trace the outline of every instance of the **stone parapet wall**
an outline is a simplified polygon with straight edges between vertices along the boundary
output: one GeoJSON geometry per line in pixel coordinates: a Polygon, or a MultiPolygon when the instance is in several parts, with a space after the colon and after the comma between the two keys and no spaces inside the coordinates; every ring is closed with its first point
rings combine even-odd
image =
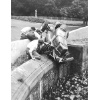
{"type": "Polygon", "coordinates": [[[26,53],[26,49],[27,45],[30,41],[27,39],[23,39],[25,40],[19,40],[12,42],[11,43],[11,68],[12,70],[18,66],[19,66],[28,60],[26,53]]]}
{"type": "Polygon", "coordinates": [[[12,100],[17,100],[15,99],[20,100],[25,100],[28,95],[34,86],[41,80],[42,76],[46,73],[54,66],[53,62],[44,57],[41,59],[44,61],[36,61],[30,60],[27,62],[23,64],[14,70],[12,71],[11,80],[12,78],[11,83],[12,89],[11,87],[12,92],[11,90],[12,94],[11,92],[12,96],[12,100]]]}
{"type": "Polygon", "coordinates": [[[72,45],[73,44],[69,45],[69,50],[72,55],[74,58],[75,59],[71,62],[70,69],[70,73],[74,74],[75,73],[81,74],[86,70],[88,69],[88,45],[86,44],[74,44],[72,45]]]}
{"type": "MultiPolygon", "coordinates": [[[[32,96],[33,99],[31,100],[41,100],[42,97],[44,92],[48,90],[49,88],[49,87],[53,86],[59,77],[61,77],[66,76],[67,72],[66,72],[68,69],[68,66],[56,66],[56,63],[55,66],[52,67],[48,72],[44,74],[40,81],[38,82],[37,83],[33,88],[31,91],[31,96],[32,96]],[[60,70],[62,67],[63,71],[60,70]],[[67,70],[65,70],[66,68],[67,70]]],[[[27,96],[26,100],[29,100],[30,96],[30,95],[28,96],[27,96]]]]}

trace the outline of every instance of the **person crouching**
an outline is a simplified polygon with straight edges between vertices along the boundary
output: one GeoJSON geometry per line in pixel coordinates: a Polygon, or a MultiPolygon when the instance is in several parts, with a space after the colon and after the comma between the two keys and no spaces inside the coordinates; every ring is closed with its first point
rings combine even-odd
{"type": "Polygon", "coordinates": [[[27,45],[27,49],[26,52],[30,58],[31,57],[34,61],[36,59],[40,60],[41,59],[41,55],[37,52],[40,50],[41,46],[43,43],[42,39],[37,39],[35,40],[34,40],[27,45]]]}

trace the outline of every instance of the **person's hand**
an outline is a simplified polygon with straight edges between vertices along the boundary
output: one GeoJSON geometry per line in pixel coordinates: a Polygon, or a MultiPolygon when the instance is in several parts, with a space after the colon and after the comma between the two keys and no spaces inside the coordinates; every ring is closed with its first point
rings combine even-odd
{"type": "Polygon", "coordinates": [[[59,62],[62,62],[63,58],[59,58],[59,62]]]}
{"type": "Polygon", "coordinates": [[[35,60],[35,58],[32,58],[32,60],[35,60]]]}
{"type": "Polygon", "coordinates": [[[51,46],[51,41],[47,44],[50,44],[51,46]]]}

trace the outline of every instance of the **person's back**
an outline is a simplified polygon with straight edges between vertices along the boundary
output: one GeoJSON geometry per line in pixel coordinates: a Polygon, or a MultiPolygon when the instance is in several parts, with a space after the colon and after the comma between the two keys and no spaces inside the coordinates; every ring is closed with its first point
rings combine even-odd
{"type": "Polygon", "coordinates": [[[27,46],[27,48],[29,48],[32,53],[33,48],[34,50],[35,48],[35,51],[38,45],[38,39],[35,40],[30,42],[27,46]]]}
{"type": "Polygon", "coordinates": [[[41,55],[37,52],[40,47],[41,46],[43,42],[40,41],[42,40],[37,39],[32,41],[27,45],[27,52],[26,50],[27,54],[29,54],[34,61],[35,58],[40,59],[41,59],[41,55]]]}
{"type": "Polygon", "coordinates": [[[21,31],[21,33],[26,33],[30,31],[31,29],[31,27],[24,27],[21,31]]]}
{"type": "Polygon", "coordinates": [[[64,37],[66,37],[66,33],[59,28],[55,31],[57,37],[57,35],[64,37]]]}
{"type": "MultiPolygon", "coordinates": [[[[68,38],[67,27],[65,24],[62,24],[60,27],[55,30],[54,34],[55,34],[51,40],[51,43],[55,38],[56,36],[60,36],[66,39],[67,39],[68,38]]],[[[59,41],[60,37],[58,40],[59,43],[60,39],[59,41]]],[[[67,41],[68,40],[66,40],[66,41],[67,41]]]]}

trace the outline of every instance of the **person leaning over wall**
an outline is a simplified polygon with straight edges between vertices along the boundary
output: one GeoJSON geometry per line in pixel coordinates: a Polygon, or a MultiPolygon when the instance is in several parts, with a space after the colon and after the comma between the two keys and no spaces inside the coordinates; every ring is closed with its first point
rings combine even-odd
{"type": "Polygon", "coordinates": [[[26,52],[33,60],[37,59],[40,60],[41,59],[41,55],[37,52],[41,47],[42,43],[43,45],[43,40],[41,39],[36,39],[34,40],[27,45],[27,49],[26,52]]]}
{"type": "Polygon", "coordinates": [[[34,27],[25,27],[21,30],[20,39],[20,40],[27,39],[28,39],[27,34],[31,33],[29,32],[33,32],[37,29],[34,27]]]}
{"type": "MultiPolygon", "coordinates": [[[[53,46],[55,49],[53,50],[53,57],[54,57],[54,59],[58,59],[60,63],[62,59],[63,54],[62,53],[63,53],[63,51],[67,51],[68,52],[67,39],[69,35],[69,32],[67,31],[67,25],[64,24],[62,24],[59,27],[55,29],[55,33],[54,33],[55,35],[52,37],[52,39],[51,39],[51,46],[53,46]],[[56,53],[59,52],[59,54],[56,53]],[[62,48],[62,51],[61,48],[62,48]],[[57,50],[55,51],[55,50],[57,50]],[[56,51],[58,51],[56,52],[56,51]],[[60,56],[59,56],[60,55],[60,56]]],[[[68,54],[69,54],[69,53],[68,54]]]]}
{"type": "Polygon", "coordinates": [[[21,39],[20,37],[21,40],[25,39],[29,39],[31,41],[27,46],[26,53],[28,56],[28,57],[33,59],[33,60],[37,59],[41,59],[41,58],[37,51],[37,47],[38,49],[39,47],[42,42],[41,43],[42,40],[41,35],[41,31],[38,29],[34,27],[26,27],[22,29],[21,32],[21,39]]]}

